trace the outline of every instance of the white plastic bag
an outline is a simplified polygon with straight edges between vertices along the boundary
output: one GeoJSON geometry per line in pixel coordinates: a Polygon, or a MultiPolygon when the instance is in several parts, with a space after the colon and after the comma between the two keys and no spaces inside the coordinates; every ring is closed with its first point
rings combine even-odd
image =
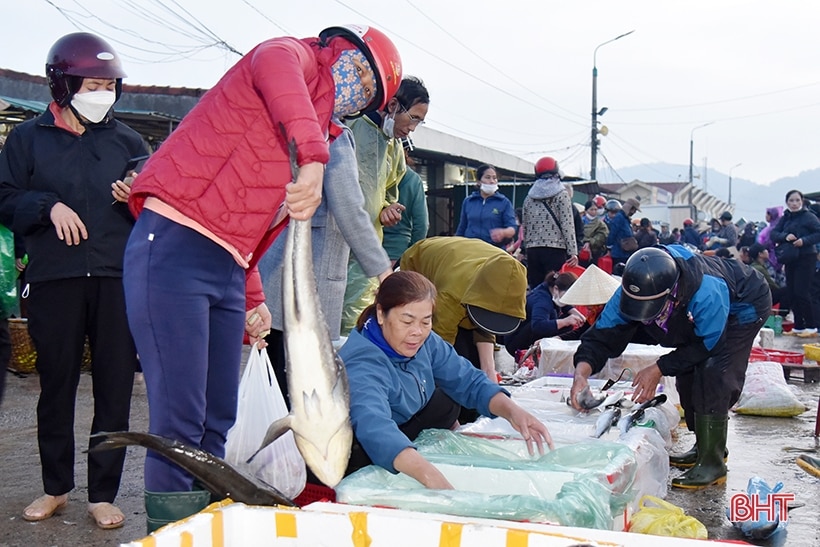
{"type": "Polygon", "coordinates": [[[234,425],[227,433],[225,460],[229,463],[244,468],[258,478],[275,487],[286,496],[293,498],[303,491],[306,481],[305,463],[297,448],[292,432],[288,431],[258,454],[250,464],[244,463],[258,449],[270,424],[287,415],[288,411],[274,374],[266,349],[258,350],[255,345],[251,348],[249,358],[239,386],[237,417],[234,425]]]}
{"type": "Polygon", "coordinates": [[[745,382],[742,392],[734,409],[738,414],[778,417],[793,417],[805,412],[806,407],[797,397],[785,380],[781,363],[770,361],[754,361],[749,363],[746,373],[745,382]]]}

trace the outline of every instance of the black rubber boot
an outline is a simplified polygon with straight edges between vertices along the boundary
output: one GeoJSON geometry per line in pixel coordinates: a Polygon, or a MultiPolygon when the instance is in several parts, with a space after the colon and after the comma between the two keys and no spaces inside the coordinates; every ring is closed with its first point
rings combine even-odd
{"type": "Polygon", "coordinates": [[[202,490],[187,492],[154,492],[144,491],[147,522],[147,530],[149,534],[166,525],[193,515],[206,507],[210,501],[210,493],[202,490]]]}
{"type": "MultiPolygon", "coordinates": [[[[697,443],[696,441],[692,448],[685,452],[677,455],[670,455],[669,460],[670,466],[684,469],[693,467],[697,460],[697,443]]],[[[724,464],[728,459],[728,448],[724,452],[724,464]]]]}
{"type": "Polygon", "coordinates": [[[677,455],[669,455],[669,462],[671,466],[681,468],[688,468],[693,467],[697,459],[697,442],[695,442],[693,446],[687,451],[677,455]]]}
{"type": "Polygon", "coordinates": [[[728,428],[728,415],[705,415],[697,414],[695,418],[695,429],[698,446],[696,462],[693,467],[679,477],[672,480],[672,487],[688,489],[701,489],[714,485],[723,484],[726,480],[727,470],[724,460],[728,428]]]}

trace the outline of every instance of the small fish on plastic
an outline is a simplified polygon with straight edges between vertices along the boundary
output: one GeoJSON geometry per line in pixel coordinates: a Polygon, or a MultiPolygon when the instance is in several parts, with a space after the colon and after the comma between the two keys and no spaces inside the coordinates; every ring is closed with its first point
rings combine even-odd
{"type": "Polygon", "coordinates": [[[617,406],[613,406],[603,411],[603,412],[596,422],[595,427],[595,431],[593,435],[594,438],[599,438],[608,432],[614,424],[618,423],[621,416],[621,409],[617,406]]]}

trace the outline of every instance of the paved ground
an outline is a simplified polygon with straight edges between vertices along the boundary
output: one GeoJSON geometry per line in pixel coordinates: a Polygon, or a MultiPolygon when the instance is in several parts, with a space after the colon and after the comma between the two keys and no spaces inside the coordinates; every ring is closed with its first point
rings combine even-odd
{"type": "MultiPolygon", "coordinates": [[[[38,389],[37,376],[20,377],[8,374],[5,398],[0,409],[0,476],[2,480],[2,502],[0,506],[0,546],[38,546],[114,545],[144,537],[145,519],[142,496],[142,463],[144,449],[130,447],[118,503],[127,518],[125,527],[112,531],[97,530],[86,513],[86,467],[83,446],[78,445],[76,457],[76,489],[71,493],[68,507],[57,517],[38,523],[27,523],[20,518],[21,510],[42,492],[36,438],[35,411],[38,389]]],[[[785,483],[784,492],[794,492],[798,502],[806,505],[791,512],[788,532],[759,545],[820,546],[818,523],[820,500],[820,480],[805,473],[794,464],[795,456],[802,452],[817,454],[819,444],[813,434],[820,384],[804,384],[799,378],[790,381],[809,410],[800,416],[792,419],[733,416],[730,422],[729,447],[729,479],[725,487],[717,487],[694,493],[671,491],[667,499],[707,525],[710,539],[740,539],[739,533],[733,529],[723,514],[732,493],[745,492],[748,478],[758,474],[771,484],[781,481],[785,483]]],[[[90,428],[91,387],[90,376],[84,374],[80,382],[76,426],[76,439],[84,439],[90,428]]],[[[147,408],[144,387],[136,383],[132,402],[131,429],[139,431],[147,430],[147,408]]],[[[804,341],[791,337],[776,337],[776,347],[783,349],[798,349],[804,341]]],[[[682,431],[676,448],[683,450],[692,444],[692,436],[682,431]]],[[[670,479],[678,473],[673,470],[670,479]]]]}

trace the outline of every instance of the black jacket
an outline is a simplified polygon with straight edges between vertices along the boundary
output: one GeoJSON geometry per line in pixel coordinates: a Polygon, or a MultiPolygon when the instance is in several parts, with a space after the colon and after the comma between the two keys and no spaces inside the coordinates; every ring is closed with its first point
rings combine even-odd
{"type": "Polygon", "coordinates": [[[771,297],[768,285],[761,274],[737,260],[729,260],[696,254],[681,246],[671,244],[667,249],[674,259],[681,273],[675,297],[676,303],[665,329],[654,323],[648,325],[624,318],[619,311],[621,288],[617,289],[592,327],[582,337],[582,342],[574,357],[574,363],[589,362],[595,374],[602,369],[608,359],[621,355],[629,342],[653,343],[676,349],[660,358],[657,363],[664,376],[674,376],[690,372],[714,353],[736,351],[725,346],[726,330],[734,326],[760,323],[770,315],[771,297]]]}
{"type": "Polygon", "coordinates": [[[121,177],[129,158],[147,154],[147,149],[139,134],[117,120],[89,126],[82,135],[76,135],[56,126],[53,114],[48,109],[43,115],[18,125],[10,134],[0,155],[0,222],[24,237],[29,260],[26,275],[27,281],[36,282],[90,276],[121,277],[125,244],[135,221],[124,203],[112,204],[111,184],[121,177]],[[88,231],[88,239],[72,247],[59,240],[50,218],[51,209],[58,202],[62,202],[77,213],[88,231]]]}
{"type": "Polygon", "coordinates": [[[776,226],[771,230],[770,235],[771,240],[776,244],[784,242],[787,234],[793,234],[798,238],[803,240],[803,244],[800,248],[800,256],[817,254],[815,244],[820,243],[820,221],[812,212],[805,208],[795,212],[787,209],[779,220],[776,226]]]}

